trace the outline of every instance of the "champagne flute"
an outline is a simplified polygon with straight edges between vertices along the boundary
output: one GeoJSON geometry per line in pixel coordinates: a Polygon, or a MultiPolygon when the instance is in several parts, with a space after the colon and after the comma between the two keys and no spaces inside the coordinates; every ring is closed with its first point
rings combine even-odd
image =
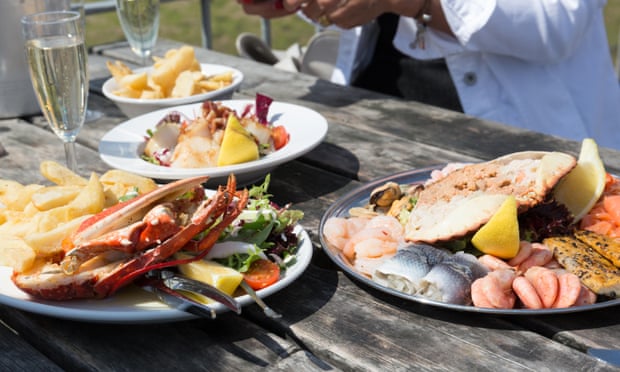
{"type": "Polygon", "coordinates": [[[40,106],[45,117],[55,134],[62,139],[64,144],[67,167],[77,173],[77,164],[75,150],[75,140],[84,123],[88,96],[88,75],[86,63],[86,51],[83,34],[83,29],[79,13],[71,11],[51,11],[24,16],[21,21],[23,34],[26,41],[26,49],[27,61],[33,86],[40,106]]]}
{"type": "Polygon", "coordinates": [[[117,13],[121,26],[126,37],[133,52],[142,59],[142,65],[146,65],[150,57],[158,36],[159,22],[159,0],[116,0],[116,7],[117,13]]]}
{"type": "MultiPolygon", "coordinates": [[[[86,19],[85,4],[85,0],[63,0],[64,4],[62,10],[69,10],[75,11],[79,13],[81,18],[82,35],[85,41],[87,40],[86,35],[86,19]],[[67,1],[69,2],[68,6],[69,8],[67,9],[67,1]]],[[[87,107],[85,117],[85,123],[96,121],[104,116],[102,112],[94,110],[92,110],[87,107]]],[[[53,0],[57,2],[59,0],[53,0]]]]}

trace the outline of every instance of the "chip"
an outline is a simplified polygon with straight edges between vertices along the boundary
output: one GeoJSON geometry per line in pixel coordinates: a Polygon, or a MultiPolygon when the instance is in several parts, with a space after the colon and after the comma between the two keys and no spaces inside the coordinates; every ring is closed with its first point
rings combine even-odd
{"type": "Polygon", "coordinates": [[[152,99],[173,98],[183,98],[198,94],[202,94],[217,90],[232,84],[234,78],[232,71],[206,76],[202,73],[200,63],[196,58],[194,48],[189,46],[183,46],[178,49],[168,50],[163,57],[153,57],[154,62],[153,69],[150,73],[135,73],[126,65],[119,61],[112,62],[108,60],[106,64],[113,77],[120,87],[112,93],[118,96],[128,98],[152,99]]]}
{"type": "Polygon", "coordinates": [[[0,242],[0,266],[10,266],[20,273],[27,270],[33,265],[36,259],[58,255],[62,249],[61,242],[75,231],[85,219],[109,206],[118,203],[123,197],[144,194],[157,188],[157,184],[151,179],[118,170],[110,170],[100,177],[93,172],[87,180],[59,163],[51,161],[41,162],[40,169],[41,174],[55,185],[41,185],[35,184],[23,185],[16,181],[0,179],[0,242]]]}

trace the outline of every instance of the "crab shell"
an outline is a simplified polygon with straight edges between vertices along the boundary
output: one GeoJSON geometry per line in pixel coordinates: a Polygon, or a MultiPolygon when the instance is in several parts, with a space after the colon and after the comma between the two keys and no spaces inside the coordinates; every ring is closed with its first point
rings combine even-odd
{"type": "Polygon", "coordinates": [[[462,237],[477,230],[490,219],[510,194],[515,196],[519,213],[539,204],[553,188],[561,178],[576,166],[576,159],[568,154],[557,152],[528,151],[510,154],[484,163],[471,164],[450,173],[443,178],[428,185],[420,192],[418,200],[410,215],[406,228],[406,241],[433,243],[462,237]]]}
{"type": "Polygon", "coordinates": [[[180,249],[189,249],[199,253],[190,260],[200,259],[206,255],[221,233],[244,209],[248,199],[247,189],[237,193],[235,177],[231,175],[226,186],[219,187],[215,194],[206,200],[201,184],[209,177],[198,177],[177,181],[100,213],[85,221],[80,229],[71,238],[71,248],[61,262],[48,262],[27,273],[14,273],[11,278],[18,288],[35,297],[51,300],[66,300],[80,298],[105,298],[150,270],[173,266],[191,260],[175,261],[167,260],[180,249]],[[169,220],[169,208],[160,208],[163,203],[170,203],[174,198],[193,190],[196,199],[188,203],[183,200],[184,208],[179,214],[187,213],[184,218],[169,220]],[[136,219],[140,220],[140,234],[126,234],[135,229],[136,219]],[[176,221],[180,226],[157,226],[163,221],[176,221]],[[145,240],[143,231],[152,231],[156,239],[145,240]],[[199,242],[192,239],[208,228],[208,232],[199,242]],[[160,218],[152,220],[147,211],[155,211],[160,218]]]}

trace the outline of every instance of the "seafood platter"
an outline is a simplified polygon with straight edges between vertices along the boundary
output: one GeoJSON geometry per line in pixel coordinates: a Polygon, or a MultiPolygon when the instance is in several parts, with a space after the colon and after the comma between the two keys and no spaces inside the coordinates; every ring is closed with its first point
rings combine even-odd
{"type": "Polygon", "coordinates": [[[173,107],[155,111],[133,118],[118,125],[103,136],[99,145],[100,158],[111,167],[159,180],[171,180],[205,175],[209,176],[209,185],[225,183],[229,174],[235,173],[239,185],[247,185],[258,181],[277,166],[309,152],[321,142],[327,133],[328,125],[326,119],[314,110],[288,103],[273,101],[268,97],[258,94],[255,100],[237,100],[205,101],[201,103],[173,107]],[[230,122],[227,118],[237,117],[236,121],[230,122]],[[236,112],[235,116],[228,116],[228,112],[236,112]]]}
{"type": "Polygon", "coordinates": [[[319,224],[320,239],[325,252],[337,265],[356,280],[390,295],[431,306],[467,312],[514,315],[556,314],[591,310],[620,304],[620,180],[605,171],[594,140],[585,139],[578,157],[558,152],[530,151],[509,154],[487,162],[470,164],[448,164],[398,173],[372,181],[346,194],[327,210],[319,224]]]}
{"type": "Polygon", "coordinates": [[[254,303],[262,307],[267,317],[281,316],[263,302],[263,298],[284,288],[301,275],[311,260],[312,246],[308,235],[299,223],[304,213],[288,205],[279,206],[270,201],[268,190],[270,174],[261,183],[248,188],[238,187],[234,175],[215,189],[204,189],[207,176],[192,177],[160,186],[151,179],[119,170],[111,170],[101,175],[94,173],[87,180],[55,162],[47,161],[41,164],[41,172],[53,185],[23,184],[9,180],[0,180],[0,290],[0,303],[34,313],[75,320],[111,323],[142,323],[187,320],[198,316],[212,318],[225,311],[241,312],[243,306],[254,303]]]}

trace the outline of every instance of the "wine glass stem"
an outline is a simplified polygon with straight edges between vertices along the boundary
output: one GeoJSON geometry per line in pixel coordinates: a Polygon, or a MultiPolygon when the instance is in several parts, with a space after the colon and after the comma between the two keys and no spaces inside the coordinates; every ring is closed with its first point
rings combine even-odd
{"type": "Polygon", "coordinates": [[[66,159],[67,167],[72,171],[76,173],[78,172],[77,165],[75,146],[75,142],[74,141],[70,141],[68,142],[64,142],[65,155],[66,159]]]}

